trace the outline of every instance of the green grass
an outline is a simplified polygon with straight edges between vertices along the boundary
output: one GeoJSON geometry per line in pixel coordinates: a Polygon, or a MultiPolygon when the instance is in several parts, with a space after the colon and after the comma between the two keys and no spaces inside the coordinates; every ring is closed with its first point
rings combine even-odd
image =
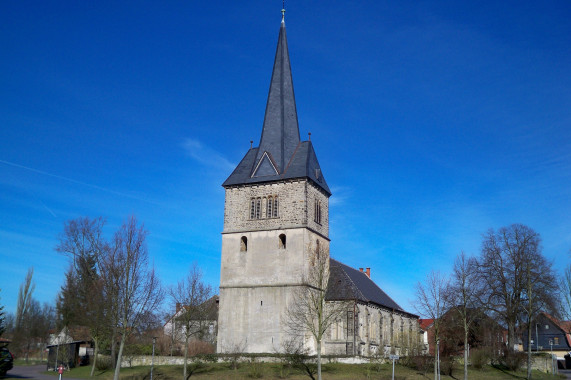
{"type": "MultiPolygon", "coordinates": [[[[297,369],[285,368],[279,364],[269,363],[243,363],[235,370],[230,368],[228,363],[209,363],[196,367],[190,379],[215,380],[283,379],[298,380],[310,378],[297,369]]],[[[364,364],[359,365],[339,364],[327,364],[323,366],[323,380],[386,380],[391,379],[391,365],[387,363],[379,366],[364,364]]],[[[526,370],[515,372],[504,371],[488,366],[481,370],[469,370],[469,380],[490,380],[494,379],[503,380],[526,379],[526,370]]],[[[397,365],[395,369],[395,380],[433,380],[433,373],[429,371],[424,374],[406,367],[397,365]]],[[[182,379],[182,366],[154,366],[153,380],[182,379]]],[[[149,379],[150,366],[121,369],[121,379],[128,380],[140,380],[149,379]]],[[[80,367],[67,372],[64,377],[82,378],[89,379],[90,367],[80,367]]],[[[457,380],[463,378],[463,369],[459,366],[453,371],[453,377],[441,375],[441,380],[457,380]]],[[[564,378],[534,371],[533,380],[551,380],[564,378]]],[[[113,378],[113,370],[95,372],[95,380],[107,380],[113,378]]],[[[50,372],[55,377],[56,373],[50,372]]]]}
{"type": "Polygon", "coordinates": [[[16,366],[27,366],[43,364],[45,365],[47,364],[47,360],[33,359],[29,359],[27,363],[25,359],[17,358],[19,359],[15,359],[13,363],[15,367],[16,366]]]}

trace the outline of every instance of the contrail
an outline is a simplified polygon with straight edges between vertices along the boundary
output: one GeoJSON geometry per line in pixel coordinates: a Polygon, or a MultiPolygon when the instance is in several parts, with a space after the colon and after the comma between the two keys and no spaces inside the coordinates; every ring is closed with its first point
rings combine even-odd
{"type": "Polygon", "coordinates": [[[158,204],[158,203],[141,198],[135,196],[112,190],[99,186],[80,181],[70,178],[54,174],[40,170],[18,164],[0,159],[0,163],[14,167],[30,171],[47,176],[70,182],[102,191],[113,194],[137,200],[154,204],[158,204]]]}

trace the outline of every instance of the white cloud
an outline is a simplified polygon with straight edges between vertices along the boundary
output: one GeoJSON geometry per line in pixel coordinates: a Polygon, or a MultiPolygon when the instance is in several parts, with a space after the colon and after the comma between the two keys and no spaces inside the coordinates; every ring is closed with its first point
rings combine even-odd
{"type": "Polygon", "coordinates": [[[202,143],[198,140],[190,138],[187,138],[182,145],[188,156],[189,156],[198,162],[206,166],[214,167],[220,169],[231,172],[236,166],[235,164],[231,162],[218,152],[202,143]]]}

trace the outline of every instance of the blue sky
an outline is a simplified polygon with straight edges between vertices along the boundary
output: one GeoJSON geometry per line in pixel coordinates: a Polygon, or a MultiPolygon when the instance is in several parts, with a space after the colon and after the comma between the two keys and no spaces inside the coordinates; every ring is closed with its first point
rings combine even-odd
{"type": "MultiPolygon", "coordinates": [[[[478,254],[483,232],[514,223],[524,223],[542,234],[544,253],[559,271],[568,264],[571,239],[571,6],[568,1],[398,1],[329,2],[287,1],[286,23],[301,135],[304,140],[309,132],[332,193],[330,215],[331,255],[353,267],[371,267],[372,278],[407,310],[413,311],[414,285],[432,269],[448,272],[457,253],[478,254]]],[[[68,264],[54,249],[65,221],[79,216],[106,217],[108,236],[132,214],[147,227],[150,257],[165,285],[178,281],[196,260],[209,283],[218,286],[224,195],[221,185],[249,147],[249,140],[259,141],[281,15],[281,0],[246,2],[59,1],[3,1],[0,6],[0,166],[0,302],[15,312],[18,287],[30,266],[35,266],[36,299],[53,303],[68,264]]]]}

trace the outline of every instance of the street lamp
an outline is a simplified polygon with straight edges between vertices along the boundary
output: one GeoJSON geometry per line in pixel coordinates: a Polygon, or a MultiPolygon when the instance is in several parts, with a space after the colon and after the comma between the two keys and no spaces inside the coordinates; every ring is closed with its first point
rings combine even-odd
{"type": "Polygon", "coordinates": [[[155,347],[157,337],[153,337],[152,356],[151,367],[150,376],[150,380],[154,379],[153,378],[153,369],[154,365],[155,347]]]}

